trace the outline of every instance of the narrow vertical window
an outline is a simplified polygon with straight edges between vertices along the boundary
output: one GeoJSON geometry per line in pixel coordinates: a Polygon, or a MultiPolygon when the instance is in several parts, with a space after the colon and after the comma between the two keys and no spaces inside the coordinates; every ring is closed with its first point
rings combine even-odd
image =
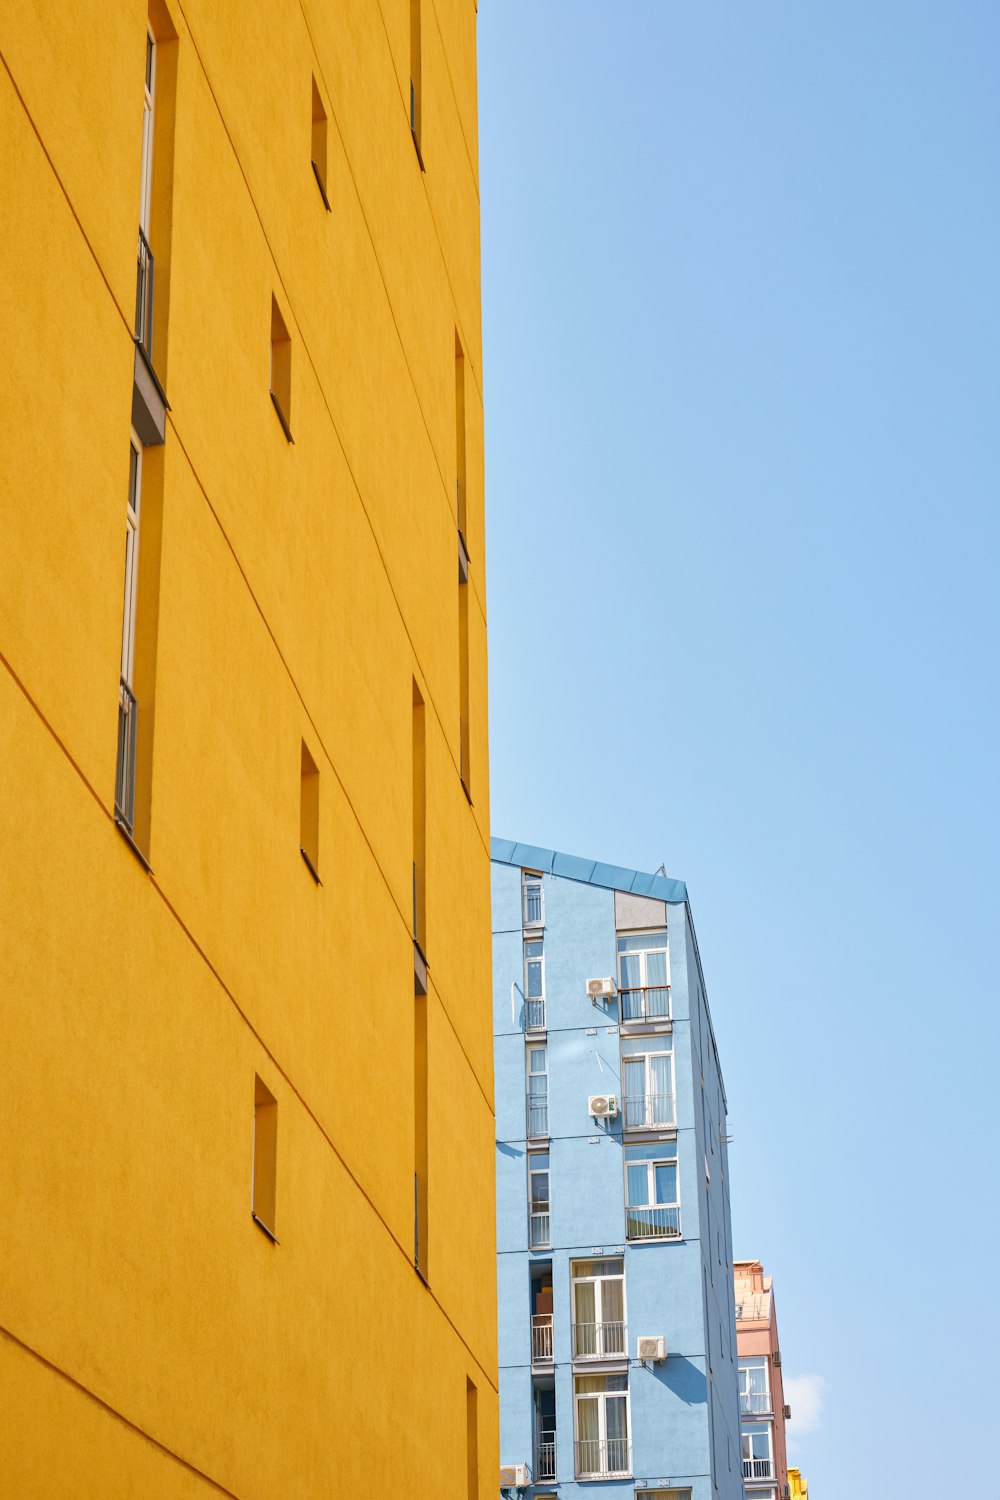
{"type": "Polygon", "coordinates": [[[529,1248],[535,1249],[550,1245],[549,1151],[527,1153],[528,1173],[529,1225],[529,1248]]]}
{"type": "Polygon", "coordinates": [[[271,321],[270,394],[287,440],[293,442],[290,425],[291,413],[291,339],[276,300],[272,295],[271,321]]]}
{"type": "Polygon", "coordinates": [[[530,1139],[547,1137],[549,1133],[548,1118],[548,1093],[547,1048],[544,1042],[527,1044],[526,1053],[527,1116],[527,1134],[530,1139]]]}
{"type": "Polygon", "coordinates": [[[466,568],[468,563],[467,547],[468,543],[466,431],[465,372],[464,352],[456,330],[455,344],[456,428],[456,515],[461,550],[466,553],[466,568]]]}
{"type": "Polygon", "coordinates": [[[118,741],[115,804],[115,817],[131,839],[134,833],[137,708],[134,686],[136,611],[138,584],[139,538],[141,491],[142,446],[133,431],[130,442],[130,460],[127,508],[122,643],[120,671],[118,741]]]}
{"type": "Polygon", "coordinates": [[[410,0],[410,78],[409,107],[410,129],[421,170],[425,170],[421,149],[422,127],[422,58],[421,35],[421,0],[410,0]]]}
{"type": "Polygon", "coordinates": [[[327,179],[327,117],[315,77],[312,77],[312,112],[311,163],[325,207],[329,212],[330,206],[326,185],[327,179]]]}
{"type": "Polygon", "coordinates": [[[276,1239],[277,1101],[260,1077],[255,1075],[252,1195],[252,1218],[272,1239],[276,1239]]]}
{"type": "Polygon", "coordinates": [[[467,1377],[466,1386],[467,1469],[467,1486],[468,1500],[478,1500],[479,1492],[478,1429],[478,1393],[475,1384],[467,1377]]]}
{"type": "Polygon", "coordinates": [[[301,746],[300,804],[300,851],[305,862],[316,881],[320,884],[319,869],[319,770],[304,740],[301,746]]]}
{"type": "Polygon", "coordinates": [[[151,27],[147,26],[142,140],[136,317],[135,338],[147,357],[152,359],[153,307],[153,258],[149,242],[152,199],[155,89],[156,69],[156,43],[151,27]]]}
{"type": "Polygon", "coordinates": [[[412,932],[414,941],[423,956],[426,951],[426,921],[425,904],[426,882],[426,792],[425,741],[425,708],[417,685],[414,681],[412,691],[412,932]]]}
{"type": "Polygon", "coordinates": [[[542,876],[535,871],[523,870],[522,875],[522,920],[524,929],[544,926],[544,889],[542,876]]]}
{"type": "Polygon", "coordinates": [[[414,1264],[424,1280],[428,1280],[428,1237],[429,1215],[428,1168],[428,1061],[427,1000],[425,995],[416,995],[414,1002],[414,1264]]]}
{"type": "Polygon", "coordinates": [[[524,942],[524,1002],[525,1030],[530,1031],[544,1030],[546,1026],[544,987],[544,946],[542,938],[531,938],[524,942]]]}
{"type": "Polygon", "coordinates": [[[467,796],[471,802],[470,687],[469,646],[469,584],[460,580],[458,594],[458,619],[460,714],[460,779],[467,796]]]}

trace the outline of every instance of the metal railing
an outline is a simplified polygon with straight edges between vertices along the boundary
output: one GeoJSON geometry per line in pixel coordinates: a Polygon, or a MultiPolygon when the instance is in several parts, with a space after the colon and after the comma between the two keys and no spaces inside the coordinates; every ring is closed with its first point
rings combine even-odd
{"type": "Polygon", "coordinates": [[[665,1020],[670,1018],[670,985],[623,988],[618,990],[621,1001],[621,1018],[623,1022],[646,1020],[665,1020]]]}
{"type": "Polygon", "coordinates": [[[553,1482],[556,1478],[556,1432],[552,1430],[542,1430],[537,1434],[535,1446],[535,1457],[533,1479],[537,1482],[553,1482]]]}
{"type": "Polygon", "coordinates": [[[550,1244],[550,1217],[548,1204],[533,1203],[531,1207],[529,1218],[529,1244],[532,1249],[550,1244]]]}
{"type": "Polygon", "coordinates": [[[774,1466],[771,1459],[752,1458],[743,1460],[743,1477],[755,1479],[771,1479],[775,1477],[774,1466]]]}
{"type": "Polygon", "coordinates": [[[638,1096],[626,1096],[624,1102],[624,1128],[645,1128],[674,1125],[675,1121],[673,1094],[664,1093],[649,1093],[638,1096]]]}
{"type": "Polygon", "coordinates": [[[129,686],[122,677],[120,683],[117,762],[115,800],[115,815],[131,838],[133,834],[135,789],[135,772],[137,705],[135,697],[129,686]]]}
{"type": "Polygon", "coordinates": [[[547,1096],[527,1095],[527,1135],[532,1138],[548,1136],[548,1101],[547,1096]]]}
{"type": "Polygon", "coordinates": [[[740,1409],[742,1413],[768,1413],[772,1410],[770,1397],[769,1393],[757,1391],[740,1391],[740,1409]]]}
{"type": "Polygon", "coordinates": [[[147,239],[141,227],[138,232],[138,259],[135,324],[135,338],[142,347],[148,359],[152,364],[153,310],[154,282],[154,258],[147,239]]]}
{"type": "Polygon", "coordinates": [[[533,1364],[552,1362],[554,1357],[553,1352],[553,1314],[533,1314],[531,1320],[531,1352],[533,1364]]]}
{"type": "Polygon", "coordinates": [[[535,891],[525,890],[523,897],[523,923],[524,927],[542,925],[542,896],[541,891],[535,891]]]}
{"type": "Polygon", "coordinates": [[[573,1323],[572,1329],[573,1358],[580,1359],[622,1358],[627,1354],[626,1325],[622,1322],[601,1322],[597,1323],[573,1323]]]}
{"type": "Polygon", "coordinates": [[[680,1209],[678,1205],[670,1206],[657,1205],[642,1207],[627,1206],[626,1211],[627,1239],[636,1240],[658,1238],[672,1238],[680,1236],[680,1209]]]}
{"type": "Polygon", "coordinates": [[[575,1445],[576,1455],[576,1474],[578,1478],[596,1476],[628,1475],[630,1471],[630,1460],[628,1440],[624,1437],[603,1440],[595,1439],[578,1440],[575,1445]]]}
{"type": "Polygon", "coordinates": [[[524,1004],[525,1026],[526,1031],[544,1030],[546,1025],[545,1016],[545,999],[535,999],[525,998],[524,1004]]]}

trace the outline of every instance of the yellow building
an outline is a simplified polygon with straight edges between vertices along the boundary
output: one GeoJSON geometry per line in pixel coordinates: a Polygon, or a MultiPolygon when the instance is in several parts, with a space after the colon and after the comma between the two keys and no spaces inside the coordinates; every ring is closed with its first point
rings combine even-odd
{"type": "Polygon", "coordinates": [[[802,1478],[800,1470],[796,1467],[788,1467],[788,1483],[790,1500],[808,1500],[808,1483],[802,1478]]]}
{"type": "Polygon", "coordinates": [[[0,1138],[0,1491],[12,1500],[183,1497],[494,1496],[498,1469],[475,0],[151,0],[82,0],[59,7],[9,0],[0,17],[0,283],[7,354],[0,372],[3,544],[0,548],[0,958],[4,1100],[0,1138]]]}

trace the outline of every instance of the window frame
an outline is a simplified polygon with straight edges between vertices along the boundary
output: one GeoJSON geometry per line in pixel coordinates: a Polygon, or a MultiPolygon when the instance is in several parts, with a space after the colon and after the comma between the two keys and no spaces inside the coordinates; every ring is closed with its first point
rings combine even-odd
{"type": "Polygon", "coordinates": [[[528,1139],[539,1139],[548,1137],[549,1076],[547,1062],[547,1043],[543,1041],[529,1041],[525,1048],[525,1086],[527,1119],[525,1123],[528,1139]],[[532,1107],[544,1109],[544,1130],[532,1130],[532,1107]],[[538,1095],[532,1093],[531,1084],[533,1079],[543,1079],[544,1087],[538,1095]],[[541,1055],[544,1067],[535,1070],[531,1069],[531,1058],[541,1055]]]}
{"type": "Polygon", "coordinates": [[[655,1154],[638,1156],[634,1154],[639,1148],[625,1146],[623,1155],[626,1237],[630,1242],[663,1241],[676,1241],[682,1239],[680,1164],[677,1139],[658,1143],[654,1149],[655,1154]],[[662,1231],[646,1234],[633,1234],[629,1233],[631,1212],[641,1213],[656,1209],[676,1210],[676,1228],[668,1228],[665,1223],[662,1231]],[[675,1197],[673,1202],[657,1202],[656,1197],[656,1167],[673,1167],[675,1176],[675,1197]],[[646,1203],[632,1203],[630,1196],[630,1169],[646,1168],[646,1203]],[[630,1150],[634,1159],[629,1159],[630,1150]]]}
{"type": "Polygon", "coordinates": [[[522,930],[531,931],[544,927],[544,883],[542,874],[522,869],[521,897],[522,909],[522,930]],[[529,917],[529,887],[537,886],[538,890],[538,903],[539,915],[536,919],[529,917]]]}
{"type": "Polygon", "coordinates": [[[629,1478],[632,1470],[630,1388],[627,1370],[613,1374],[573,1375],[574,1470],[576,1479],[629,1478]],[[607,1457],[607,1402],[609,1398],[615,1400],[624,1399],[625,1411],[625,1448],[626,1466],[622,1469],[589,1470],[581,1468],[579,1458],[581,1443],[596,1441],[607,1457]],[[596,1439],[580,1438],[579,1403],[583,1400],[593,1400],[597,1402],[598,1418],[598,1435],[596,1439]],[[578,1387],[580,1380],[625,1379],[625,1390],[579,1391],[578,1387]]]}
{"type": "Polygon", "coordinates": [[[570,1283],[572,1350],[574,1360],[623,1360],[628,1358],[628,1321],[624,1256],[608,1256],[583,1258],[569,1261],[570,1283]],[[577,1329],[586,1326],[578,1316],[577,1295],[578,1287],[594,1285],[594,1351],[579,1353],[577,1345],[577,1329]],[[605,1318],[605,1286],[613,1282],[621,1283],[621,1320],[605,1318]],[[599,1262],[617,1262],[621,1267],[621,1272],[586,1274],[577,1274],[577,1267],[599,1262]],[[605,1326],[620,1323],[622,1347],[608,1350],[605,1346],[605,1326]]]}
{"type": "Polygon", "coordinates": [[[529,1249],[549,1248],[551,1244],[551,1182],[550,1151],[546,1150],[527,1150],[527,1194],[528,1216],[528,1239],[529,1249]],[[544,1217],[548,1220],[548,1236],[537,1240],[533,1237],[532,1219],[544,1217]],[[534,1196],[534,1183],[536,1178],[543,1175],[546,1179],[546,1196],[544,1200],[534,1196]],[[545,1158],[545,1167],[534,1166],[533,1162],[545,1158]],[[535,1206],[544,1203],[544,1209],[535,1206]]]}
{"type": "Polygon", "coordinates": [[[620,1021],[626,1025],[632,1025],[670,1022],[672,1018],[672,998],[669,933],[666,927],[645,929],[621,930],[616,933],[616,977],[619,995],[642,991],[642,1015],[628,1017],[624,1016],[624,999],[620,1003],[620,1021]],[[648,956],[660,953],[664,954],[666,978],[663,984],[649,984],[648,956]],[[646,991],[662,989],[666,990],[666,1009],[664,1013],[647,1013],[646,991]],[[625,985],[623,981],[623,959],[639,958],[640,984],[625,985]],[[622,949],[623,941],[645,938],[652,939],[661,937],[663,942],[649,942],[646,947],[622,949]]]}
{"type": "Polygon", "coordinates": [[[676,1080],[673,1047],[659,1044],[636,1052],[621,1050],[623,1106],[623,1129],[630,1130],[676,1128],[676,1080]],[[644,1105],[644,1117],[648,1112],[649,1101],[661,1096],[652,1088],[653,1077],[650,1065],[652,1058],[663,1057],[668,1058],[670,1118],[661,1120],[644,1118],[642,1123],[630,1122],[628,1107],[630,1097],[624,1081],[628,1064],[643,1063],[644,1079],[643,1101],[644,1105]]]}

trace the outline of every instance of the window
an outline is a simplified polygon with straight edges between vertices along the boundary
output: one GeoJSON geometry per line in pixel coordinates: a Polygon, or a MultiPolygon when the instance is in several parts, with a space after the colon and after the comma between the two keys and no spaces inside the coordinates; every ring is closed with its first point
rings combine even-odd
{"type": "Polygon", "coordinates": [[[122,642],[120,674],[117,766],[116,775],[115,818],[131,839],[134,833],[137,708],[134,686],[135,645],[141,488],[142,446],[133,430],[130,440],[130,459],[126,535],[122,642]]]}
{"type": "Polygon", "coordinates": [[[421,171],[425,170],[421,149],[422,127],[422,58],[421,35],[421,0],[410,0],[410,65],[409,120],[412,137],[421,171]]]}
{"type": "Polygon", "coordinates": [[[532,939],[524,942],[524,978],[525,1024],[527,1031],[545,1029],[544,968],[543,940],[539,939],[532,939]]]}
{"type": "Polygon", "coordinates": [[[636,1129],[672,1126],[675,1122],[672,1050],[667,1046],[650,1047],[649,1042],[625,1039],[622,1043],[622,1077],[624,1093],[624,1125],[626,1129],[636,1129]]]}
{"type": "Polygon", "coordinates": [[[144,101],[143,115],[139,226],[138,239],[138,269],[135,334],[137,341],[149,360],[152,355],[153,259],[149,241],[152,197],[152,177],[156,64],[156,42],[151,28],[147,25],[146,42],[144,101]]]}
{"type": "Polygon", "coordinates": [[[617,943],[619,959],[619,991],[621,999],[621,1018],[622,1022],[670,1019],[670,987],[666,928],[646,932],[619,935],[617,943]]]}
{"type": "Polygon", "coordinates": [[[573,1320],[573,1357],[578,1359],[627,1358],[624,1264],[620,1257],[576,1262],[571,1265],[573,1320]]]}
{"type": "Polygon", "coordinates": [[[460,716],[459,721],[459,758],[460,780],[467,796],[471,802],[471,728],[469,638],[469,590],[467,578],[463,579],[460,571],[458,590],[459,697],[460,716]]]}
{"type": "Polygon", "coordinates": [[[741,1413],[748,1414],[766,1413],[771,1411],[771,1399],[769,1391],[767,1360],[766,1356],[739,1358],[738,1375],[741,1413]]]}
{"type": "Polygon", "coordinates": [[[321,883],[318,871],[319,861],[319,773],[315,762],[303,740],[301,747],[300,808],[300,852],[317,885],[321,883]]]}
{"type": "Polygon", "coordinates": [[[690,1488],[671,1488],[669,1489],[651,1489],[640,1491],[645,1500],[691,1500],[692,1492],[690,1488]]]}
{"type": "Polygon", "coordinates": [[[428,1126],[428,1057],[427,1002],[425,994],[414,997],[414,1265],[425,1281],[428,1277],[429,1177],[428,1126]]]}
{"type": "Polygon", "coordinates": [[[466,1405],[467,1429],[467,1486],[469,1500],[476,1500],[480,1493],[479,1480],[478,1437],[478,1395],[476,1385],[467,1377],[466,1391],[467,1399],[466,1405]]]}
{"type": "Polygon", "coordinates": [[[771,1448],[771,1431],[769,1423],[758,1423],[743,1427],[741,1435],[743,1473],[744,1479],[769,1479],[774,1477],[771,1448]]]}
{"type": "Polygon", "coordinates": [[[287,441],[293,442],[290,425],[291,415],[291,343],[288,330],[276,300],[272,295],[271,322],[270,394],[287,441]]]}
{"type": "Polygon", "coordinates": [[[425,710],[422,697],[414,679],[412,686],[412,725],[411,740],[412,762],[412,929],[414,941],[422,955],[425,950],[425,875],[426,853],[426,781],[425,758],[425,710]]]}
{"type": "Polygon", "coordinates": [[[528,1152],[529,1240],[529,1247],[533,1249],[549,1245],[550,1241],[549,1160],[549,1152],[528,1152]]]}
{"type": "Polygon", "coordinates": [[[522,871],[522,919],[524,928],[542,926],[544,922],[544,895],[542,876],[531,871],[522,871]]]}
{"type": "Polygon", "coordinates": [[[527,1134],[529,1138],[544,1137],[548,1135],[548,1095],[547,1050],[545,1043],[530,1043],[526,1050],[527,1088],[527,1134]]]}
{"type": "Polygon", "coordinates": [[[326,185],[327,177],[327,140],[328,132],[327,117],[315,77],[312,77],[312,120],[311,143],[311,163],[324,204],[329,213],[330,207],[326,185]]]}
{"type": "Polygon", "coordinates": [[[456,329],[455,343],[456,429],[456,514],[460,551],[460,572],[462,554],[464,554],[466,576],[468,565],[466,415],[465,386],[465,365],[464,354],[459,336],[456,329]]]}
{"type": "Polygon", "coordinates": [[[574,1381],[575,1428],[576,1436],[576,1474],[578,1478],[628,1475],[630,1469],[628,1395],[628,1377],[626,1373],[605,1375],[577,1376],[574,1381]]]}
{"type": "Polygon", "coordinates": [[[276,1240],[277,1100],[259,1077],[255,1075],[252,1191],[252,1217],[272,1240],[276,1240]]]}
{"type": "Polygon", "coordinates": [[[654,1147],[625,1148],[626,1197],[626,1221],[627,1237],[631,1240],[680,1237],[680,1223],[677,1148],[675,1143],[659,1143],[654,1147]]]}

